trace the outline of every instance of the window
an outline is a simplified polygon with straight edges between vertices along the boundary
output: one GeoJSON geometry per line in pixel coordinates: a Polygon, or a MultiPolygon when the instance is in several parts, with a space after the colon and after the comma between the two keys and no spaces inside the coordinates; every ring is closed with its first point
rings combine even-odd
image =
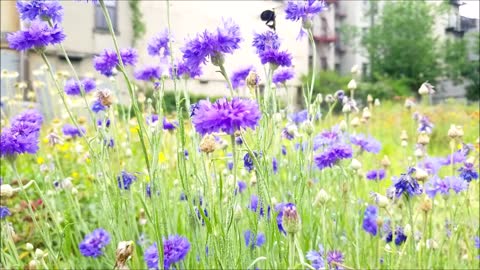
{"type": "MultiPolygon", "coordinates": [[[[96,4],[95,7],[95,30],[102,31],[109,31],[108,26],[101,7],[100,4],[96,4]]],[[[118,20],[117,11],[118,10],[117,5],[117,1],[113,0],[105,0],[104,2],[110,17],[114,31],[117,32],[118,30],[117,24],[118,20]]]]}
{"type": "Polygon", "coordinates": [[[362,77],[364,78],[368,78],[368,64],[366,63],[362,63],[362,77]]]}
{"type": "Polygon", "coordinates": [[[323,70],[327,70],[328,68],[327,58],[325,57],[321,57],[321,69],[323,70]]]}

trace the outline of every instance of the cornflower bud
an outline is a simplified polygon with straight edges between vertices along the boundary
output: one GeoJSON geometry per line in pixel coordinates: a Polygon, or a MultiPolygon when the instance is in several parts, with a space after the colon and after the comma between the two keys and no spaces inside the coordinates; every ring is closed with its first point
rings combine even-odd
{"type": "Polygon", "coordinates": [[[290,203],[285,206],[284,205],[283,211],[282,224],[285,230],[288,234],[296,234],[300,229],[301,225],[301,221],[298,215],[297,209],[296,209],[295,205],[294,205],[290,203]]]}
{"type": "Polygon", "coordinates": [[[417,143],[422,145],[424,146],[428,144],[430,140],[429,135],[424,131],[422,131],[419,135],[417,141],[417,143]]]}
{"type": "Polygon", "coordinates": [[[210,134],[203,137],[200,143],[200,148],[201,152],[208,153],[206,154],[214,152],[216,149],[216,143],[215,139],[213,135],[210,134]]]}
{"type": "Polygon", "coordinates": [[[360,121],[358,117],[354,117],[350,122],[350,125],[355,128],[359,126],[360,125],[360,121]]]}
{"type": "Polygon", "coordinates": [[[321,189],[317,194],[314,201],[314,205],[318,205],[319,204],[323,205],[328,201],[330,197],[327,192],[323,189],[321,189]]]}
{"type": "Polygon", "coordinates": [[[347,88],[350,90],[355,90],[357,88],[357,84],[355,80],[353,79],[348,83],[347,88]]]}
{"type": "Polygon", "coordinates": [[[366,107],[363,109],[362,118],[363,118],[367,120],[371,118],[371,112],[370,112],[368,107],[366,107]]]}
{"type": "Polygon", "coordinates": [[[355,171],[359,170],[359,168],[360,170],[362,166],[361,162],[354,158],[353,158],[351,162],[350,167],[351,168],[355,171]]]}
{"type": "Polygon", "coordinates": [[[421,95],[426,95],[435,93],[434,88],[432,85],[427,82],[424,82],[419,89],[418,92],[421,95]]]}
{"type": "Polygon", "coordinates": [[[390,168],[391,163],[387,155],[384,155],[384,156],[381,161],[381,164],[386,170],[389,166],[390,168]]]}

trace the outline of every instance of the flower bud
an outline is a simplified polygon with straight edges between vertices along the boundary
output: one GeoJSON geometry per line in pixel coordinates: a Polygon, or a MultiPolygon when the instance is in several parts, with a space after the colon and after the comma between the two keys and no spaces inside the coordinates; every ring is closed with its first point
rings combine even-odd
{"type": "Polygon", "coordinates": [[[424,151],[420,148],[416,148],[414,152],[414,156],[418,158],[419,158],[423,157],[424,153],[424,151]]]}
{"type": "Polygon", "coordinates": [[[24,269],[27,270],[35,270],[37,269],[38,261],[34,259],[32,260],[27,264],[29,265],[26,265],[24,269]]]}
{"type": "Polygon", "coordinates": [[[432,208],[432,201],[428,198],[426,198],[421,202],[420,207],[420,208],[423,212],[428,213],[432,208]]]}
{"type": "Polygon", "coordinates": [[[386,169],[391,165],[391,163],[387,155],[384,155],[384,156],[381,161],[381,165],[386,169]]]}
{"type": "Polygon", "coordinates": [[[371,112],[370,112],[368,107],[366,107],[363,109],[362,118],[363,118],[367,120],[371,118],[371,112]]]}
{"type": "Polygon", "coordinates": [[[276,113],[273,115],[273,119],[275,123],[280,123],[282,121],[282,117],[281,113],[276,113]]]}
{"type": "Polygon", "coordinates": [[[73,187],[71,190],[71,192],[73,195],[77,195],[78,193],[78,192],[77,188],[73,187]]]}
{"type": "Polygon", "coordinates": [[[412,100],[408,99],[406,99],[405,102],[404,106],[406,107],[404,108],[410,109],[415,106],[415,104],[412,100]]]}
{"type": "Polygon", "coordinates": [[[134,242],[132,241],[122,241],[118,243],[117,248],[115,255],[115,264],[114,269],[129,269],[126,265],[126,261],[130,258],[133,252],[134,248],[134,242]]]}
{"type": "Polygon", "coordinates": [[[386,208],[389,204],[389,199],[387,197],[380,194],[376,194],[375,199],[375,203],[376,203],[378,207],[382,208],[386,208]]]}
{"type": "Polygon", "coordinates": [[[246,78],[246,83],[249,88],[255,88],[258,84],[259,78],[257,74],[252,70],[251,70],[246,78]]]}
{"type": "Polygon", "coordinates": [[[419,135],[417,141],[417,143],[422,145],[424,146],[428,144],[430,140],[429,135],[424,131],[422,131],[419,135]]]}
{"type": "Polygon", "coordinates": [[[316,205],[320,204],[323,205],[328,201],[330,197],[327,192],[323,189],[321,189],[317,194],[315,198],[314,203],[316,205]]]}
{"type": "Polygon", "coordinates": [[[359,72],[359,70],[358,65],[353,65],[351,68],[350,72],[353,74],[358,74],[359,72]]]}
{"type": "Polygon", "coordinates": [[[427,239],[426,244],[426,248],[429,249],[438,249],[438,243],[433,239],[427,239]]]}
{"type": "Polygon", "coordinates": [[[402,140],[406,140],[408,139],[408,135],[406,131],[407,130],[402,130],[401,132],[400,139],[402,140]]]}
{"type": "Polygon", "coordinates": [[[285,230],[288,234],[293,234],[297,233],[300,229],[301,225],[301,221],[298,215],[298,213],[295,205],[291,203],[290,203],[285,206],[284,205],[283,211],[282,224],[285,230]]]}
{"type": "Polygon", "coordinates": [[[214,152],[216,149],[216,142],[214,136],[210,134],[208,134],[203,137],[200,143],[200,151],[208,154],[214,152]]]}
{"type": "Polygon", "coordinates": [[[402,141],[401,142],[401,147],[405,147],[403,148],[407,147],[408,143],[408,142],[404,140],[402,141]]]}
{"type": "Polygon", "coordinates": [[[359,168],[360,170],[362,166],[361,162],[354,158],[353,158],[351,162],[350,167],[351,168],[355,171],[359,170],[359,168]]]}
{"type": "Polygon", "coordinates": [[[306,121],[302,123],[302,129],[307,135],[311,135],[314,131],[314,128],[312,122],[310,120],[306,120],[306,121]]]}
{"type": "Polygon", "coordinates": [[[433,94],[435,93],[434,88],[432,85],[427,82],[424,82],[418,90],[418,92],[420,95],[424,95],[433,94]]]}
{"type": "Polygon", "coordinates": [[[330,94],[328,94],[327,96],[326,94],[325,101],[330,104],[334,102],[335,101],[334,97],[330,94]]]}
{"type": "Polygon", "coordinates": [[[355,128],[359,126],[360,125],[360,121],[358,117],[354,117],[350,122],[350,125],[355,128]]]}
{"type": "Polygon", "coordinates": [[[239,220],[242,218],[243,214],[243,210],[241,206],[237,205],[236,205],[234,209],[234,219],[238,221],[239,220]]]}
{"type": "Polygon", "coordinates": [[[369,93],[367,96],[367,101],[368,103],[372,103],[373,102],[373,98],[369,93]]]}
{"type": "Polygon", "coordinates": [[[375,107],[379,107],[381,104],[379,99],[377,97],[374,101],[374,105],[375,107]]]}
{"type": "Polygon", "coordinates": [[[257,182],[257,179],[256,174],[252,174],[250,180],[250,184],[251,186],[255,186],[257,182]]]}
{"type": "Polygon", "coordinates": [[[317,93],[316,100],[317,104],[319,104],[320,105],[323,101],[323,97],[321,93],[319,93],[318,95],[317,93]]]}
{"type": "Polygon", "coordinates": [[[46,257],[49,254],[44,252],[40,249],[38,247],[35,251],[34,257],[37,259],[42,259],[46,257]]]}
{"type": "Polygon", "coordinates": [[[351,90],[355,90],[357,88],[357,84],[355,80],[353,79],[348,83],[347,88],[351,90]]]}
{"type": "Polygon", "coordinates": [[[26,250],[28,251],[32,251],[34,248],[34,246],[30,243],[26,243],[26,250]]]}
{"type": "Polygon", "coordinates": [[[351,105],[348,103],[344,104],[344,105],[342,109],[342,112],[345,113],[350,113],[351,111],[351,105]]]}
{"type": "Polygon", "coordinates": [[[451,125],[449,130],[448,131],[448,135],[451,139],[460,138],[464,135],[463,128],[459,126],[451,125]]]}
{"type": "Polygon", "coordinates": [[[13,196],[15,192],[11,185],[6,184],[2,184],[0,187],[0,197],[3,198],[8,198],[13,196]]]}
{"type": "Polygon", "coordinates": [[[216,66],[222,66],[224,64],[225,60],[225,58],[223,54],[221,53],[216,53],[215,55],[211,56],[211,63],[216,66]]]}
{"type": "Polygon", "coordinates": [[[345,120],[341,120],[341,122],[339,124],[339,129],[342,131],[346,131],[347,127],[347,124],[345,120]]]}
{"type": "Polygon", "coordinates": [[[406,224],[404,228],[404,233],[407,237],[411,236],[412,232],[412,228],[410,224],[406,224]]]}
{"type": "Polygon", "coordinates": [[[424,170],[420,168],[416,168],[415,171],[415,178],[417,181],[424,182],[428,177],[428,173],[424,170]]]}

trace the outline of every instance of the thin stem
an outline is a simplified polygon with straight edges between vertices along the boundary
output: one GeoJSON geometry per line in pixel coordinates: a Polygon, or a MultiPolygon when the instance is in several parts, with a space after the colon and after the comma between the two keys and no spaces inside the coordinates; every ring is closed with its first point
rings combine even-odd
{"type": "Polygon", "coordinates": [[[224,77],[228,84],[231,96],[232,100],[234,96],[234,92],[232,84],[230,79],[227,73],[223,64],[219,66],[220,70],[220,72],[224,77]]]}

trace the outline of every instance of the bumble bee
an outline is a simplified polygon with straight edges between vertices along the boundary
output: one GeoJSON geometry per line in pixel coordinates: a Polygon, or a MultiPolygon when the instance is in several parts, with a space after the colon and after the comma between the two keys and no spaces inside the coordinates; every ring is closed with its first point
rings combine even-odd
{"type": "Polygon", "coordinates": [[[261,20],[266,22],[265,24],[271,29],[276,30],[275,25],[276,24],[275,20],[276,16],[274,10],[266,10],[262,12],[260,16],[261,20]]]}

